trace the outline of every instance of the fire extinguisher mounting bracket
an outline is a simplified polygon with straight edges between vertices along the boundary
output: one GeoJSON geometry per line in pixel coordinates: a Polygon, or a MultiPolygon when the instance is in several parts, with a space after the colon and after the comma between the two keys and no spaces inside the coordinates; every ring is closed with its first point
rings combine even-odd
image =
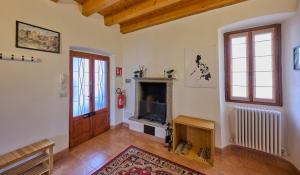
{"type": "Polygon", "coordinates": [[[121,93],[122,95],[122,91],[121,88],[117,88],[116,91],[116,93],[120,95],[121,93]]]}

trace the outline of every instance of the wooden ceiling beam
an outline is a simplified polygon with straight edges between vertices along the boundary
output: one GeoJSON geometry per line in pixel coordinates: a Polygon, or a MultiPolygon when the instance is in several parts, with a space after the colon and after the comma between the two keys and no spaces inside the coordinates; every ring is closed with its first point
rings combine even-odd
{"type": "Polygon", "coordinates": [[[81,5],[87,0],[73,0],[75,1],[79,4],[81,5]]]}
{"type": "Polygon", "coordinates": [[[139,18],[134,20],[123,23],[120,24],[121,33],[129,33],[137,30],[156,25],[181,18],[193,15],[211,10],[227,6],[242,2],[247,0],[191,0],[186,3],[183,3],[182,6],[175,7],[174,9],[168,9],[159,13],[143,17],[143,18],[139,19],[139,18]]]}
{"type": "Polygon", "coordinates": [[[186,1],[188,0],[146,0],[142,2],[137,4],[118,13],[107,16],[105,16],[105,25],[109,26],[120,23],[123,23],[130,20],[149,13],[154,11],[180,2],[186,1]]]}
{"type": "Polygon", "coordinates": [[[87,1],[83,3],[82,8],[82,14],[85,16],[89,16],[97,12],[100,12],[105,9],[109,7],[110,6],[114,5],[114,4],[119,2],[120,1],[122,0],[87,0],[87,1]]]}

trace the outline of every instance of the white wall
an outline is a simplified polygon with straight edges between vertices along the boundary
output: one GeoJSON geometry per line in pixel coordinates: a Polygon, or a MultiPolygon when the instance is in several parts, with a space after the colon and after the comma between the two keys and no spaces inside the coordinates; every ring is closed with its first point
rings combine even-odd
{"type": "MultiPolygon", "coordinates": [[[[173,68],[175,69],[177,78],[174,82],[173,97],[173,116],[182,114],[209,119],[217,122],[216,145],[219,147],[223,147],[229,138],[226,138],[226,141],[221,140],[221,127],[224,127],[224,130],[228,130],[229,126],[223,124],[223,119],[220,114],[221,109],[220,104],[219,86],[220,82],[218,80],[215,88],[189,88],[184,86],[184,48],[199,48],[214,45],[218,48],[218,29],[226,25],[242,20],[259,16],[263,16],[275,13],[290,12],[296,10],[296,6],[297,0],[251,0],[235,5],[193,16],[171,22],[142,30],[129,34],[123,35],[123,54],[124,72],[125,78],[132,78],[134,70],[138,69],[138,65],[145,64],[148,69],[148,76],[162,76],[163,70],[173,68]]],[[[124,114],[124,121],[126,122],[133,112],[134,108],[134,82],[125,85],[128,94],[129,102],[124,114]]],[[[214,60],[217,69],[219,66],[219,58],[214,55],[218,55],[218,49],[215,54],[210,57],[214,60]]],[[[219,80],[219,74],[216,70],[216,79],[219,80]]]]}
{"type": "Polygon", "coordinates": [[[300,27],[300,2],[297,13],[292,19],[291,19],[283,23],[282,30],[283,35],[282,37],[283,41],[282,46],[283,44],[283,51],[282,55],[283,63],[283,76],[284,100],[288,122],[287,124],[288,128],[287,130],[288,134],[287,139],[288,137],[288,149],[291,160],[298,169],[300,169],[300,154],[299,150],[300,140],[300,107],[299,109],[300,101],[300,71],[293,70],[293,48],[300,45],[300,33],[299,35],[300,27]]]}
{"type": "MultiPolygon", "coordinates": [[[[59,151],[68,147],[69,123],[68,125],[69,109],[68,98],[59,98],[60,86],[60,82],[59,78],[61,73],[65,73],[69,76],[69,50],[70,46],[81,46],[104,51],[112,55],[111,64],[112,68],[116,65],[122,65],[121,54],[121,36],[118,27],[104,27],[102,18],[99,14],[88,18],[81,15],[78,5],[73,1],[63,1],[59,3],[54,3],[49,0],[9,0],[2,3],[0,7],[0,21],[1,25],[0,30],[0,52],[11,54],[20,54],[42,58],[42,63],[36,64],[4,61],[0,61],[0,154],[45,138],[49,138],[54,140],[56,144],[55,151],[59,151]],[[15,48],[15,21],[18,20],[61,32],[61,54],[50,53],[20,49],[15,48]]],[[[111,118],[112,126],[122,121],[121,111],[115,109],[114,100],[112,100],[111,118]]],[[[122,79],[115,79],[114,69],[111,70],[112,74],[111,88],[122,86],[122,79]]],[[[111,94],[115,94],[113,89],[111,94]]]]}

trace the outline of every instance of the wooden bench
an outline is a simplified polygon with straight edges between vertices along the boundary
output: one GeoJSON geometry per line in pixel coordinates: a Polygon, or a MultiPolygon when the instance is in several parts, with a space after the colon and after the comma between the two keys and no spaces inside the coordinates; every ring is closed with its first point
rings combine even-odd
{"type": "Polygon", "coordinates": [[[51,174],[53,170],[53,152],[54,142],[51,141],[47,139],[40,141],[24,147],[0,156],[0,175],[32,175],[51,174]]]}

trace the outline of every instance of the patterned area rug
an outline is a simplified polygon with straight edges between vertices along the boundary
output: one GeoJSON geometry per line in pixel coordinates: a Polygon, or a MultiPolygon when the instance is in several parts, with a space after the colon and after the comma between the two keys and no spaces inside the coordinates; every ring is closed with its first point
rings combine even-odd
{"type": "Polygon", "coordinates": [[[133,146],[130,146],[116,157],[94,173],[93,175],[205,175],[201,173],[188,168],[168,160],[133,146]]]}

